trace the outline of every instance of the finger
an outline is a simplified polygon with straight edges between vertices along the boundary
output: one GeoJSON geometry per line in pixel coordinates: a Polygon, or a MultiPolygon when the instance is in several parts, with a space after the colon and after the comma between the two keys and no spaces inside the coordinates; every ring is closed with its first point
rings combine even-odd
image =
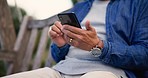
{"type": "Polygon", "coordinates": [[[61,23],[62,22],[57,21],[53,24],[56,25],[61,31],[62,26],[63,27],[61,23]]]}
{"type": "Polygon", "coordinates": [[[56,25],[53,25],[51,28],[51,30],[57,33],[57,34],[61,34],[62,35],[61,29],[56,25]]]}
{"type": "Polygon", "coordinates": [[[69,37],[74,39],[78,39],[79,34],[74,33],[68,30],[63,29],[62,32],[69,37]]]}
{"type": "Polygon", "coordinates": [[[74,46],[76,47],[78,44],[78,42],[74,39],[65,35],[64,37],[66,41],[69,45],[74,46]]]}
{"type": "Polygon", "coordinates": [[[64,34],[64,38],[66,42],[66,43],[70,44],[70,39],[73,39],[64,34]]]}
{"type": "Polygon", "coordinates": [[[58,36],[60,35],[55,32],[51,30],[49,33],[49,35],[51,38],[52,39],[57,37],[58,36]]]}
{"type": "MultiPolygon", "coordinates": [[[[78,34],[82,34],[83,32],[83,30],[79,28],[73,26],[67,25],[63,25],[63,29],[62,30],[67,30],[72,32],[73,33],[78,34]]],[[[62,32],[63,32],[64,31],[62,31],[62,32]]]]}
{"type": "Polygon", "coordinates": [[[50,26],[48,30],[48,35],[50,38],[50,31],[52,30],[52,26],[50,26]]]}
{"type": "Polygon", "coordinates": [[[95,31],[95,29],[91,26],[90,21],[86,21],[85,25],[86,29],[91,31],[95,31]]]}

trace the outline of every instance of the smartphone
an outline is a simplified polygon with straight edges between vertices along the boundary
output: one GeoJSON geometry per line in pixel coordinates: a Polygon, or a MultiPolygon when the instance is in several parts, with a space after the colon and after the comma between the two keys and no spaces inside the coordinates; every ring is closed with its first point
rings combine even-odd
{"type": "Polygon", "coordinates": [[[80,28],[81,28],[81,26],[75,14],[76,13],[62,13],[58,14],[58,17],[62,24],[63,25],[67,24],[73,26],[80,28]]]}

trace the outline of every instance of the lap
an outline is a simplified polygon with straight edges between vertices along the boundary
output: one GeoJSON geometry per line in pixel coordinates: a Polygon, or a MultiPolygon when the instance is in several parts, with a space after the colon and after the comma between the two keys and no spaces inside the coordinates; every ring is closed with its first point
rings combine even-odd
{"type": "Polygon", "coordinates": [[[112,72],[104,71],[91,71],[93,72],[89,72],[85,74],[75,75],[68,75],[62,74],[62,77],[65,78],[120,78],[118,77],[114,74],[112,72]]]}
{"type": "Polygon", "coordinates": [[[118,78],[116,75],[110,72],[106,71],[97,71],[89,72],[83,75],[71,75],[73,76],[68,75],[62,76],[64,75],[60,76],[62,75],[58,72],[50,68],[46,67],[44,68],[37,69],[35,70],[29,71],[18,73],[3,77],[1,78],[64,78],[62,77],[67,78],[118,78]]]}
{"type": "Polygon", "coordinates": [[[14,74],[7,76],[1,78],[61,78],[60,72],[59,74],[57,71],[56,71],[50,68],[46,67],[44,68],[42,68],[30,71],[23,72],[14,74]]]}
{"type": "Polygon", "coordinates": [[[81,76],[80,78],[118,78],[116,75],[110,72],[106,71],[92,71],[94,72],[89,72],[81,76]]]}

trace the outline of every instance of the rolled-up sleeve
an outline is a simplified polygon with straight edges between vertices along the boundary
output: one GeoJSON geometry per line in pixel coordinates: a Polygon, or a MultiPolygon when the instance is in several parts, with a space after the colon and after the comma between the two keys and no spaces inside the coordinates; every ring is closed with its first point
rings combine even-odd
{"type": "Polygon", "coordinates": [[[53,58],[56,62],[60,62],[58,61],[65,59],[65,57],[67,54],[69,50],[70,45],[66,44],[62,47],[59,48],[56,44],[52,43],[51,46],[51,54],[53,58]]]}

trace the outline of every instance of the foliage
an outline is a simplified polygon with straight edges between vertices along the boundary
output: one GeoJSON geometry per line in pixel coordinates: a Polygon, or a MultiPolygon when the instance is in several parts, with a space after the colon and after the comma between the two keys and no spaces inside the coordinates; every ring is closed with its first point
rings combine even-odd
{"type": "Polygon", "coordinates": [[[6,73],[6,68],[3,61],[0,61],[0,77],[5,75],[6,73]]]}

